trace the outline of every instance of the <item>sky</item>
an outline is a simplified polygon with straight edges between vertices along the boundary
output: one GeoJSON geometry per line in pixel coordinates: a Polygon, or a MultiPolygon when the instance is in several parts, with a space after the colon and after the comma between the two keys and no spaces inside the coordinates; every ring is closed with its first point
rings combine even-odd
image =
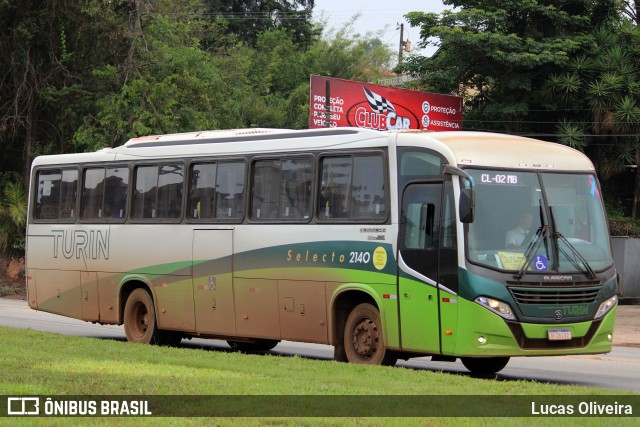
{"type": "MultiPolygon", "coordinates": [[[[399,46],[400,32],[397,25],[404,22],[404,40],[410,39],[413,51],[419,39],[419,28],[410,27],[402,15],[412,11],[434,12],[438,13],[450,7],[444,6],[440,0],[315,0],[314,18],[318,19],[323,16],[328,19],[328,26],[338,28],[351,19],[355,14],[360,13],[360,17],[356,20],[354,27],[354,33],[364,34],[368,32],[376,32],[383,29],[381,40],[397,51],[399,46]]],[[[430,56],[436,49],[432,47],[419,52],[430,56]]]]}

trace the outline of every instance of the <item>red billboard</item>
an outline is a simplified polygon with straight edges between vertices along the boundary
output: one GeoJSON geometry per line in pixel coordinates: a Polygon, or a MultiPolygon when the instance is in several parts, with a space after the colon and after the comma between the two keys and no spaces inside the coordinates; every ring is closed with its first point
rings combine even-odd
{"type": "Polygon", "coordinates": [[[310,128],[326,128],[327,89],[329,93],[329,127],[356,127],[383,130],[415,129],[439,131],[462,130],[462,97],[402,89],[386,86],[314,75],[311,79],[310,100],[310,128]]]}

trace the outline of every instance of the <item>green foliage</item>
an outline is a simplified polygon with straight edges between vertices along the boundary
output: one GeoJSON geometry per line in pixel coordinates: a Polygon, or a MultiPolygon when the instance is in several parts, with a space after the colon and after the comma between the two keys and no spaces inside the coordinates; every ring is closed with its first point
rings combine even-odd
{"type": "Polygon", "coordinates": [[[8,282],[4,277],[0,276],[0,297],[15,295],[19,293],[23,290],[23,286],[18,283],[8,282]]]}
{"type": "Polygon", "coordinates": [[[25,229],[27,214],[27,196],[22,182],[15,179],[18,177],[7,174],[3,174],[3,186],[0,201],[0,251],[9,254],[24,251],[25,245],[25,229]]]}
{"type": "Polygon", "coordinates": [[[309,75],[321,74],[351,79],[374,80],[388,67],[393,53],[374,35],[352,35],[352,26],[347,25],[335,32],[321,33],[321,26],[309,20],[313,1],[268,1],[236,0],[229,2],[210,0],[82,0],[75,2],[52,0],[46,2],[5,0],[0,2],[0,52],[0,68],[5,70],[0,83],[0,164],[27,177],[32,157],[44,154],[89,151],[120,145],[133,136],[198,130],[257,126],[305,128],[308,123],[309,75]]]}
{"type": "Polygon", "coordinates": [[[239,39],[254,47],[261,34],[272,30],[283,30],[296,45],[303,47],[309,46],[319,34],[318,29],[312,24],[311,15],[315,0],[204,0],[208,16],[219,17],[225,21],[229,31],[237,35],[239,39]]]}
{"type": "Polygon", "coordinates": [[[373,81],[381,77],[383,72],[389,69],[393,55],[392,51],[380,41],[381,34],[372,34],[362,35],[353,33],[353,25],[358,18],[357,14],[348,22],[338,29],[331,29],[309,51],[310,58],[313,62],[312,73],[324,75],[332,77],[364,81],[373,81]]]}
{"type": "MultiPolygon", "coordinates": [[[[582,141],[581,148],[587,150],[596,164],[600,175],[605,180],[625,171],[627,166],[640,163],[640,107],[637,102],[640,95],[640,50],[636,47],[640,39],[640,28],[628,22],[619,23],[611,22],[600,27],[592,33],[593,42],[585,52],[570,61],[564,73],[551,75],[545,86],[545,96],[564,111],[562,120],[558,126],[559,141],[573,146],[576,140],[582,141]],[[594,144],[590,148],[586,143],[590,141],[594,144]],[[575,134],[579,128],[580,135],[575,134]]],[[[632,207],[632,216],[637,216],[640,199],[640,172],[636,172],[639,177],[636,181],[632,207]]]]}
{"type": "Polygon", "coordinates": [[[565,120],[563,120],[559,125],[559,130],[560,134],[559,138],[559,142],[570,147],[583,151],[588,144],[589,140],[589,135],[587,131],[587,124],[583,123],[575,123],[565,120]]]}
{"type": "Polygon", "coordinates": [[[542,95],[545,81],[554,73],[556,86],[562,83],[564,98],[576,97],[576,77],[560,75],[572,56],[581,54],[591,42],[589,34],[595,21],[614,13],[613,7],[603,10],[590,1],[569,2],[558,0],[501,1],[449,0],[444,3],[457,7],[454,11],[446,11],[439,15],[431,13],[413,12],[406,17],[413,26],[420,26],[422,45],[435,45],[440,48],[433,57],[409,56],[399,69],[421,75],[429,90],[447,93],[456,93],[464,96],[468,110],[465,118],[466,128],[493,129],[512,132],[549,133],[545,125],[554,118],[546,108],[542,95]]]}
{"type": "MultiPolygon", "coordinates": [[[[591,157],[604,180],[624,170],[626,166],[640,163],[640,72],[640,33],[636,9],[630,3],[613,0],[583,0],[579,1],[549,0],[505,1],[497,0],[447,0],[443,3],[457,8],[440,14],[413,12],[406,16],[412,25],[420,27],[422,45],[438,45],[439,49],[433,57],[409,56],[399,69],[422,75],[427,90],[463,95],[465,99],[465,129],[488,129],[548,138],[583,151],[591,157]]],[[[636,180],[633,212],[636,216],[640,211],[640,171],[636,180]]]]}

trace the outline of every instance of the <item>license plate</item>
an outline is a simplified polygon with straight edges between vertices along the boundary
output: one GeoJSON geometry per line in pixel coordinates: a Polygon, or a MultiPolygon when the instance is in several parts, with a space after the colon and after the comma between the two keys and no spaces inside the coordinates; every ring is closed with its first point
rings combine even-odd
{"type": "Polygon", "coordinates": [[[557,329],[553,330],[548,330],[548,338],[551,342],[552,341],[571,340],[572,338],[571,331],[567,329],[557,329]]]}

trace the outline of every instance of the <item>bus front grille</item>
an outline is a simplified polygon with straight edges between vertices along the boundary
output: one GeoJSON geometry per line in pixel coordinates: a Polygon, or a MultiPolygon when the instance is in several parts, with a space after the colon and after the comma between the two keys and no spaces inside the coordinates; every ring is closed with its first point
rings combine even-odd
{"type": "Polygon", "coordinates": [[[510,287],[509,289],[516,302],[520,304],[578,304],[591,303],[595,302],[602,287],[578,288],[524,288],[510,287]]]}

